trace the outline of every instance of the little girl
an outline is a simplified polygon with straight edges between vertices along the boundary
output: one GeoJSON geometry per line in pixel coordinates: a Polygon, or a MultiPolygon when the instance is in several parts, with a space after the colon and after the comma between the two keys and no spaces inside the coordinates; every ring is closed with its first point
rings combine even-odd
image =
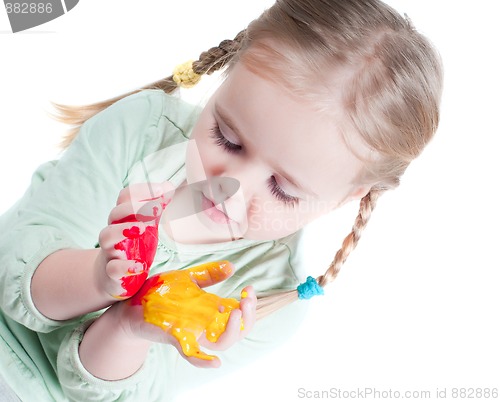
{"type": "Polygon", "coordinates": [[[429,42],[391,8],[377,0],[279,0],[237,36],[202,54],[199,60],[179,67],[172,76],[111,100],[77,109],[58,105],[61,120],[76,126],[65,140],[66,151],[59,160],[46,163],[37,170],[25,196],[0,218],[1,313],[0,320],[2,378],[21,400],[92,400],[169,401],[183,389],[221,375],[221,370],[199,370],[193,366],[235,369],[283,342],[304,316],[304,302],[289,303],[316,294],[334,278],[358,241],[380,194],[397,186],[404,171],[430,141],[438,126],[442,76],[439,57],[429,42]],[[242,298],[230,315],[223,334],[213,343],[202,335],[197,340],[203,348],[216,350],[218,357],[206,359],[187,353],[176,334],[145,322],[144,295],[162,272],[194,273],[196,285],[222,297],[242,298]],[[353,200],[360,200],[359,214],[330,267],[317,279],[308,278],[300,258],[300,232],[307,223],[353,200]],[[180,86],[191,87],[204,75],[225,67],[226,79],[201,111],[171,94],[180,86]],[[209,266],[199,264],[225,260],[209,266]]]}

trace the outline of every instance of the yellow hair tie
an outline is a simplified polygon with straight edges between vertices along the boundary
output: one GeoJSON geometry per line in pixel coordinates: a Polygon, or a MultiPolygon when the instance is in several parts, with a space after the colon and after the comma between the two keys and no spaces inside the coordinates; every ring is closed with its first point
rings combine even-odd
{"type": "Polygon", "coordinates": [[[202,76],[194,72],[193,67],[193,62],[192,60],[179,65],[174,69],[173,74],[173,79],[177,84],[177,85],[185,88],[189,88],[193,87],[198,83],[202,76]]]}

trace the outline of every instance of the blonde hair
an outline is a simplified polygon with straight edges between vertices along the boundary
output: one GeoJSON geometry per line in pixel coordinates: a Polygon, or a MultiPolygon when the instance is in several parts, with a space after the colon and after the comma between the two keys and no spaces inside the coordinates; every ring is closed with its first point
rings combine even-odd
{"type": "MultiPolygon", "coordinates": [[[[232,40],[227,40],[201,54],[199,60],[193,63],[194,72],[201,75],[209,74],[228,65],[227,73],[239,60],[255,73],[284,85],[299,96],[305,96],[317,105],[319,113],[329,113],[334,96],[341,100],[346,123],[344,128],[347,143],[351,132],[357,133],[376,157],[366,160],[365,174],[360,180],[372,185],[370,191],[361,199],[359,211],[353,227],[325,273],[316,279],[322,288],[334,280],[348,256],[356,246],[380,195],[385,191],[397,187],[401,176],[411,161],[419,155],[434,135],[439,121],[439,107],[443,81],[440,57],[429,41],[414,28],[410,21],[379,0],[279,0],[232,40]]],[[[80,126],[90,117],[122,98],[145,89],[161,89],[168,94],[176,90],[177,84],[170,76],[142,88],[103,102],[78,108],[53,104],[60,114],[56,119],[74,126],[62,144],[66,147],[77,134],[80,126]]],[[[299,298],[297,289],[259,297],[257,314],[260,318],[299,298]]]]}

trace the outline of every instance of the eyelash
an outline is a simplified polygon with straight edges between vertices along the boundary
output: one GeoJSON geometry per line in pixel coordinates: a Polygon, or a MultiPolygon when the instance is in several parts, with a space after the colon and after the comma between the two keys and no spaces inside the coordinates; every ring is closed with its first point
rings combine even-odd
{"type": "Polygon", "coordinates": [[[218,146],[220,146],[230,153],[237,153],[241,151],[242,147],[227,140],[220,130],[220,126],[216,125],[210,130],[212,133],[212,137],[215,141],[218,146]]]}
{"type": "MultiPolygon", "coordinates": [[[[242,151],[242,146],[233,143],[225,138],[221,131],[219,126],[216,125],[210,130],[212,134],[211,136],[214,140],[217,145],[221,147],[226,151],[230,153],[235,154],[242,151]]],[[[271,176],[268,183],[268,187],[272,195],[280,201],[288,205],[294,206],[298,203],[299,199],[296,197],[291,196],[284,192],[282,188],[278,184],[275,177],[271,176]]]]}
{"type": "Polygon", "coordinates": [[[268,187],[273,195],[279,200],[288,205],[294,206],[298,203],[299,199],[296,197],[291,196],[284,192],[283,190],[278,184],[274,176],[271,176],[268,183],[268,187]]]}

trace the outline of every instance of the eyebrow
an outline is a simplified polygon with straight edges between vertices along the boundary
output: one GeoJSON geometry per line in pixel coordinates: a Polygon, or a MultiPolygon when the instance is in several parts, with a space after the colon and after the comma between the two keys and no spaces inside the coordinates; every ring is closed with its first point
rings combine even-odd
{"type": "MultiPolygon", "coordinates": [[[[245,139],[246,137],[242,135],[242,133],[226,111],[225,111],[216,103],[214,103],[214,107],[215,113],[224,123],[226,125],[241,139],[245,139]]],[[[317,197],[317,194],[308,188],[300,185],[289,175],[285,172],[279,167],[274,167],[278,174],[283,177],[294,186],[304,193],[317,197]]]]}

